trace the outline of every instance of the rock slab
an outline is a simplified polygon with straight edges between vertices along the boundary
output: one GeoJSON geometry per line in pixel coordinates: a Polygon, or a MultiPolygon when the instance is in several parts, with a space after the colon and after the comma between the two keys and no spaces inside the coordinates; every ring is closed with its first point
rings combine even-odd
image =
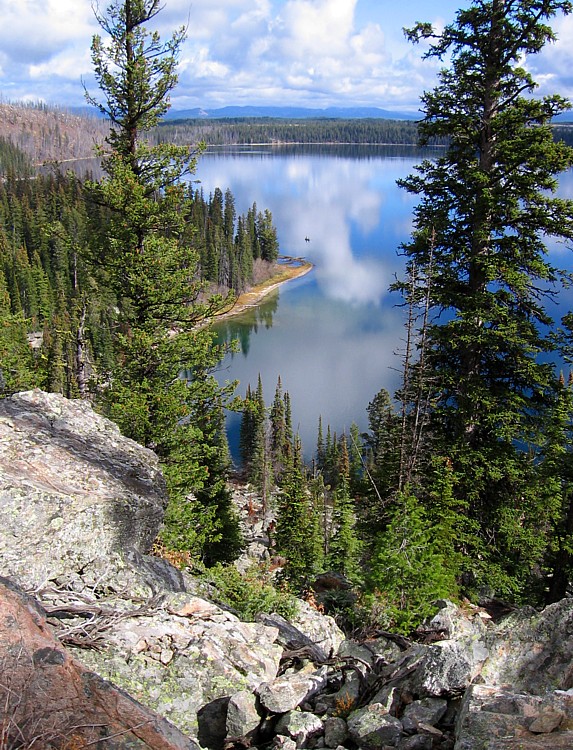
{"type": "Polygon", "coordinates": [[[165,483],[155,454],[121,435],[115,424],[95,413],[87,401],[69,400],[59,395],[33,390],[0,400],[0,559],[4,575],[15,577],[25,588],[35,589],[55,580],[64,585],[71,570],[81,570],[99,560],[103,567],[110,556],[123,555],[131,548],[143,554],[149,551],[158,533],[166,502],[165,483]]]}
{"type": "Polygon", "coordinates": [[[65,743],[67,747],[105,746],[107,750],[200,750],[199,746],[166,720],[84,667],[70,655],[54,637],[37,602],[7,579],[0,577],[0,646],[2,679],[0,683],[0,726],[5,747],[59,747],[65,743]]]}

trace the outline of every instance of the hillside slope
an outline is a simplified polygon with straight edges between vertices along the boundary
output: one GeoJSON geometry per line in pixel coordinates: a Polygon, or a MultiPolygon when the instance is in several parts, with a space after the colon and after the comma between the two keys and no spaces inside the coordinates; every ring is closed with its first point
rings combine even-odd
{"type": "Polygon", "coordinates": [[[62,161],[94,157],[94,146],[102,141],[109,130],[106,122],[95,117],[79,116],[58,108],[1,103],[0,108],[0,135],[11,142],[25,153],[35,165],[51,161],[62,161]]]}

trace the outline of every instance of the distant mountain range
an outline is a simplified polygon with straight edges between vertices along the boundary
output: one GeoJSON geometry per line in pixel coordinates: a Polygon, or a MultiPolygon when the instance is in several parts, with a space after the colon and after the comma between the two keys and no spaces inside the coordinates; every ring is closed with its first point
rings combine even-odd
{"type": "MultiPolygon", "coordinates": [[[[417,113],[388,110],[376,107],[332,107],[320,109],[291,106],[227,106],[220,108],[196,108],[180,110],[170,109],[165,116],[165,120],[201,119],[244,118],[308,119],[326,118],[337,119],[362,119],[371,118],[375,119],[418,120],[422,119],[422,113],[417,113]]],[[[71,113],[99,118],[101,114],[93,107],[82,106],[70,108],[71,113]]],[[[573,112],[567,112],[553,119],[556,124],[569,124],[573,122],[573,112]]]]}
{"type": "Polygon", "coordinates": [[[324,109],[319,109],[290,106],[227,106],[222,108],[210,109],[197,108],[182,110],[170,109],[164,119],[209,119],[232,118],[257,118],[261,117],[289,119],[314,119],[318,118],[359,119],[372,118],[383,119],[413,120],[420,119],[420,114],[392,111],[374,107],[331,107],[324,109]]]}

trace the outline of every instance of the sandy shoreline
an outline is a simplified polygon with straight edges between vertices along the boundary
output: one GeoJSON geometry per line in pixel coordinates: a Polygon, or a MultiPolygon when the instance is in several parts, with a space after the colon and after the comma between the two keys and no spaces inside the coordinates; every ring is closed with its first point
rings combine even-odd
{"type": "Polygon", "coordinates": [[[261,303],[269,294],[290,280],[304,276],[312,270],[314,266],[311,262],[298,258],[288,258],[286,264],[277,266],[281,271],[263,283],[240,295],[229,309],[218,314],[211,320],[214,322],[229,317],[237,315],[250,308],[255,307],[261,303]],[[295,261],[298,265],[292,265],[295,261]]]}

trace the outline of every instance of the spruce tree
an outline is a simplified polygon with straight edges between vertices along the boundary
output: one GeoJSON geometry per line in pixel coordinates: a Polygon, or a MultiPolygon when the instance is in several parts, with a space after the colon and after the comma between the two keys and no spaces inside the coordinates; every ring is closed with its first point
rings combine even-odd
{"type": "MultiPolygon", "coordinates": [[[[95,35],[92,46],[93,66],[103,96],[101,101],[88,94],[88,99],[110,120],[111,130],[101,154],[106,177],[87,186],[93,203],[104,211],[108,221],[95,224],[91,262],[102,266],[116,295],[119,313],[115,341],[117,367],[113,369],[106,395],[108,412],[125,434],[156,450],[163,462],[173,505],[167,519],[184,515],[189,533],[187,540],[180,528],[166,529],[165,538],[181,549],[192,547],[197,539],[192,527],[203,524],[214,539],[229,530],[230,500],[218,491],[227,469],[227,449],[220,433],[211,429],[213,424],[220,428],[222,403],[232,387],[221,390],[210,372],[223,355],[207,326],[196,326],[221,307],[220,298],[205,298],[203,286],[198,279],[198,254],[189,246],[185,218],[188,211],[188,194],[183,178],[195,169],[196,155],[192,147],[149,143],[144,136],[169,109],[169,94],[177,83],[176,66],[184,32],[181,28],[165,43],[145,26],[162,10],[159,0],[113,0],[104,14],[95,15],[108,40],[95,35]],[[184,368],[190,377],[188,382],[179,377],[184,368]]],[[[194,548],[193,553],[203,554],[206,550],[194,548]]]]}
{"type": "Polygon", "coordinates": [[[251,465],[254,452],[255,419],[254,408],[255,404],[250,384],[248,384],[243,402],[239,441],[239,450],[242,468],[246,476],[249,476],[251,469],[251,465]]]}
{"type": "Polygon", "coordinates": [[[321,534],[318,516],[303,473],[299,465],[288,469],[284,477],[278,499],[276,526],[273,540],[277,553],[284,556],[286,560],[282,573],[282,577],[296,593],[302,593],[308,590],[313,575],[317,573],[322,555],[321,534]]]}
{"type": "MultiPolygon", "coordinates": [[[[561,96],[533,97],[536,84],[523,65],[523,57],[537,53],[555,37],[547,22],[558,13],[570,14],[573,4],[555,0],[494,0],[472,4],[437,36],[428,24],[418,24],[406,33],[412,41],[430,40],[427,57],[449,57],[449,67],[441,71],[438,86],[421,97],[425,114],[420,126],[423,144],[437,138],[447,138],[447,149],[437,159],[424,161],[401,185],[418,197],[412,240],[404,247],[410,274],[425,276],[431,284],[428,296],[429,321],[425,354],[431,410],[429,432],[435,440],[430,451],[446,456],[454,471],[454,494],[464,502],[477,528],[466,571],[506,595],[516,596],[529,570],[540,564],[538,559],[522,560],[523,543],[536,549],[537,522],[546,509],[528,491],[532,473],[532,462],[522,449],[536,432],[531,420],[542,413],[539,396],[549,390],[554,376],[552,368],[542,357],[553,349],[545,331],[551,322],[545,306],[546,296],[556,289],[562,273],[548,261],[545,237],[573,238],[573,201],[555,198],[556,176],[573,164],[573,149],[552,139],[551,119],[570,107],[561,96]]],[[[409,300],[408,281],[397,285],[409,300]]]]}
{"type": "Polygon", "coordinates": [[[339,478],[338,485],[333,494],[332,525],[334,530],[328,545],[327,565],[331,569],[341,573],[352,581],[357,581],[360,577],[360,557],[362,546],[357,534],[354,503],[350,495],[350,466],[346,440],[343,435],[340,442],[339,478]]]}
{"type": "Polygon", "coordinates": [[[274,473],[278,481],[285,468],[285,463],[286,421],[284,395],[282,389],[282,383],[279,375],[277,382],[274,399],[270,412],[270,446],[274,473]]]}
{"type": "Polygon", "coordinates": [[[20,390],[26,390],[39,384],[31,348],[26,337],[26,321],[21,313],[12,313],[10,306],[10,297],[7,291],[4,274],[0,270],[0,398],[10,395],[20,390]]]}
{"type": "Polygon", "coordinates": [[[397,497],[397,511],[388,527],[379,537],[370,565],[368,580],[370,590],[375,592],[376,599],[382,606],[380,612],[381,624],[384,628],[406,633],[410,632],[425,618],[435,611],[434,601],[440,598],[455,596],[456,582],[436,538],[436,528],[431,526],[421,503],[412,494],[402,494],[397,497]]]}

